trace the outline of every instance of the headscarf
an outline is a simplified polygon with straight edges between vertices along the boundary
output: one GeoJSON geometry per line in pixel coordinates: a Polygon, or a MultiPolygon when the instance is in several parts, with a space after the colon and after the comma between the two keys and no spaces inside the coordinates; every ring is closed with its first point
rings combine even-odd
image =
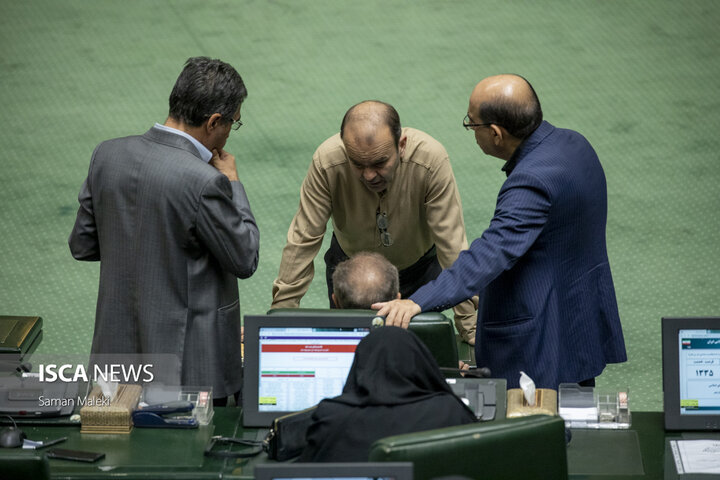
{"type": "Polygon", "coordinates": [[[301,456],[300,461],[328,462],[367,461],[370,447],[374,441],[388,436],[458,425],[476,421],[474,413],[455,396],[443,377],[436,362],[425,345],[412,332],[396,327],[383,327],[372,331],[357,346],[354,359],[342,395],[321,401],[313,417],[313,423],[306,434],[308,444],[301,456]]]}
{"type": "Polygon", "coordinates": [[[357,346],[353,362],[341,395],[328,401],[354,406],[400,405],[414,402],[439,395],[449,394],[454,396],[443,376],[434,358],[427,347],[413,332],[397,327],[385,327],[372,330],[357,346]]]}

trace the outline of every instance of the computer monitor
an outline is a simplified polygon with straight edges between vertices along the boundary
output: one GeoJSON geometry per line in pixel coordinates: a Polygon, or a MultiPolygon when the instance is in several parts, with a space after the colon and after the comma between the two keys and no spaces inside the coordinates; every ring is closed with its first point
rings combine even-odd
{"type": "Polygon", "coordinates": [[[339,312],[337,316],[319,316],[265,315],[244,317],[244,336],[243,425],[247,427],[269,427],[275,418],[311,407],[323,399],[336,396],[341,393],[354,358],[356,346],[371,330],[374,317],[370,312],[367,316],[344,316],[339,312]]]}
{"type": "Polygon", "coordinates": [[[284,464],[280,463],[268,464],[258,464],[254,470],[255,480],[277,480],[281,479],[312,480],[346,479],[365,480],[413,480],[413,464],[409,462],[373,462],[369,463],[296,463],[284,464]]]}
{"type": "Polygon", "coordinates": [[[665,429],[670,430],[720,430],[720,317],[696,317],[694,318],[662,318],[662,344],[665,429]]]}

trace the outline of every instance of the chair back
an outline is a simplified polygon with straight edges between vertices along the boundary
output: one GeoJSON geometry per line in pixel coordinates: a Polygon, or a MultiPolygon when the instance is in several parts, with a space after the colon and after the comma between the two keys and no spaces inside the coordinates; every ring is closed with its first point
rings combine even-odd
{"type": "MultiPolygon", "coordinates": [[[[458,368],[458,350],[453,322],[440,312],[428,312],[418,314],[412,318],[408,329],[414,332],[428,348],[440,367],[458,368]]],[[[376,312],[369,310],[337,309],[283,308],[269,310],[266,314],[275,314],[305,316],[341,315],[356,316],[372,315],[376,312]]]]}
{"type": "Polygon", "coordinates": [[[562,418],[556,416],[537,415],[526,417],[483,422],[388,437],[376,441],[371,447],[368,461],[409,461],[414,463],[415,480],[419,480],[454,475],[472,478],[503,479],[541,478],[556,479],[568,479],[564,422],[562,418]]]}

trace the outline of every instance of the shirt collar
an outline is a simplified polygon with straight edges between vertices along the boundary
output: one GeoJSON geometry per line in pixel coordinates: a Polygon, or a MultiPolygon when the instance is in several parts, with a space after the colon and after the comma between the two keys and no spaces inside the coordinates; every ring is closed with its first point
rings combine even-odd
{"type": "Polygon", "coordinates": [[[155,122],[155,128],[171,133],[173,133],[184,137],[191,141],[198,151],[203,161],[207,163],[211,160],[212,156],[212,152],[209,150],[201,143],[191,135],[183,131],[164,125],[155,122]]]}
{"type": "Polygon", "coordinates": [[[509,160],[503,165],[502,170],[508,176],[510,175],[520,160],[528,154],[546,137],[556,128],[544,120],[538,128],[531,133],[517,148],[509,160]]]}

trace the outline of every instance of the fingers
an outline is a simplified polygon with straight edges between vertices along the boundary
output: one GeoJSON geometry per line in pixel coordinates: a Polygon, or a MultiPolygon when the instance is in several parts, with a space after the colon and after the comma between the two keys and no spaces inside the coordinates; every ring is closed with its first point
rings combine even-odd
{"type": "Polygon", "coordinates": [[[389,302],[379,302],[381,303],[376,303],[371,305],[371,309],[376,310],[378,310],[377,315],[384,315],[387,313],[388,309],[389,302]]]}
{"type": "Polygon", "coordinates": [[[410,321],[415,314],[420,313],[420,306],[409,300],[392,300],[394,301],[377,303],[372,305],[372,309],[379,309],[376,315],[385,316],[385,326],[395,326],[403,328],[408,328],[410,321]]]}
{"type": "Polygon", "coordinates": [[[390,310],[385,319],[385,326],[393,326],[402,327],[402,317],[398,314],[396,310],[390,310]]]}
{"type": "Polygon", "coordinates": [[[407,329],[411,320],[413,316],[412,312],[407,311],[403,311],[402,318],[402,322],[400,326],[405,329],[407,329]]]}
{"type": "Polygon", "coordinates": [[[402,327],[402,305],[397,301],[392,301],[390,302],[383,302],[378,304],[381,308],[376,314],[380,316],[385,316],[385,326],[393,326],[402,327]]]}

